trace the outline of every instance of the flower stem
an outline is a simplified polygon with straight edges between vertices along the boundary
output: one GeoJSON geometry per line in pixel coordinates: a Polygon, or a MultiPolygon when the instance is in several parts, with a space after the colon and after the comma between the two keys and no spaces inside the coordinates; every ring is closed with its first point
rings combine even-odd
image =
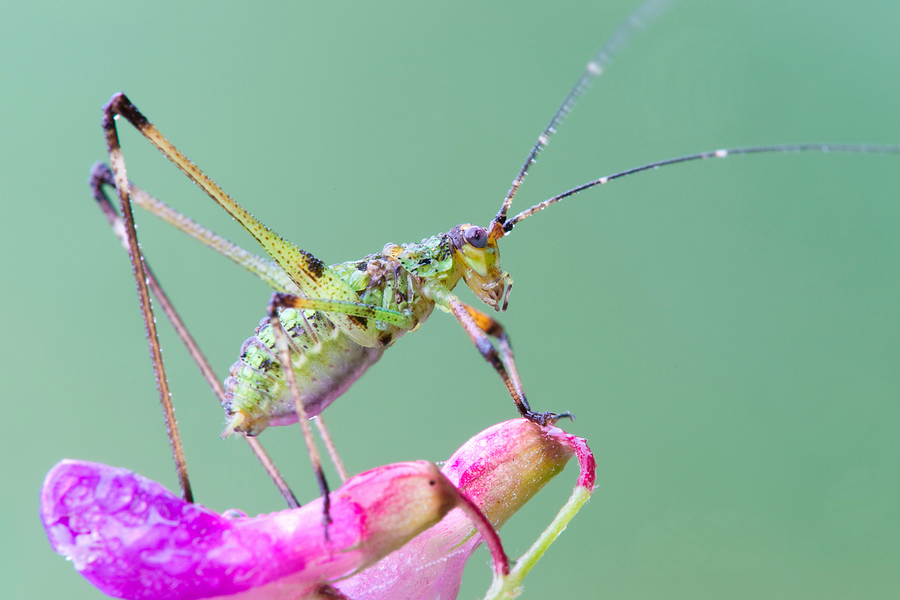
{"type": "Polygon", "coordinates": [[[484,600],[504,600],[517,597],[522,591],[522,581],[526,575],[565,528],[569,522],[590,497],[592,490],[582,486],[576,486],[570,498],[547,528],[542,533],[529,549],[516,562],[515,566],[507,576],[495,577],[484,600]]]}

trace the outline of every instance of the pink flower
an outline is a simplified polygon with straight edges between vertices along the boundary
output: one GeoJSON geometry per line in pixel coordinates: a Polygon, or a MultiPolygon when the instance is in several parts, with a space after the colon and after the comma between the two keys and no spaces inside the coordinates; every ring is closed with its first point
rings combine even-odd
{"type": "Polygon", "coordinates": [[[593,489],[593,458],[583,441],[554,428],[542,428],[521,419],[497,425],[473,438],[453,456],[441,472],[432,464],[425,461],[384,466],[356,476],[331,495],[331,522],[326,540],[320,499],[298,509],[249,518],[235,510],[219,515],[197,504],[187,504],[160,485],[128,471],[94,463],[65,460],[56,465],[47,476],[41,494],[41,516],[53,549],[71,559],[76,569],[104,593],[125,598],[193,599],[214,597],[284,599],[341,597],[329,584],[359,573],[338,585],[351,598],[455,598],[464,562],[485,536],[494,560],[495,582],[508,581],[509,566],[492,525],[499,526],[563,467],[570,456],[577,455],[583,472],[576,489],[593,489]],[[387,555],[376,567],[368,568],[387,555]]]}
{"type": "MultiPolygon", "coordinates": [[[[555,427],[541,427],[523,418],[498,424],[474,436],[450,458],[441,470],[485,515],[497,530],[551,479],[562,470],[572,455],[577,458],[581,471],[572,499],[545,533],[544,545],[540,539],[527,554],[517,561],[518,579],[509,583],[510,588],[517,589],[522,578],[593,491],[595,480],[595,460],[584,439],[570,435],[555,427]]],[[[353,600],[376,599],[421,600],[456,598],[466,561],[483,540],[460,511],[451,511],[442,521],[372,567],[335,585],[353,600]]]]}

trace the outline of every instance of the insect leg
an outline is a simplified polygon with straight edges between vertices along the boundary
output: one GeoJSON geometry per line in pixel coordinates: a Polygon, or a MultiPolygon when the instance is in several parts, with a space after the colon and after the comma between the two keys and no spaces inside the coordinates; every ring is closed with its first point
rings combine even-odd
{"type": "MultiPolygon", "coordinates": [[[[224,399],[224,389],[222,384],[159,283],[145,258],[144,263],[148,286],[203,375],[221,403],[224,399]]],[[[104,185],[113,185],[112,173],[106,165],[97,162],[92,169],[89,183],[100,208],[123,245],[127,248],[124,224],[112,205],[103,188],[104,185]]],[[[269,456],[256,438],[244,436],[250,447],[281,493],[290,508],[300,507],[299,503],[269,456]]]]}
{"type": "MultiPolygon", "coordinates": [[[[210,248],[255,275],[276,291],[298,294],[300,290],[280,267],[273,261],[255,255],[194,221],[189,217],[179,212],[129,181],[132,204],[136,205],[210,248]]],[[[115,186],[112,173],[106,164],[99,162],[93,165],[89,182],[96,199],[103,186],[115,186]]]]}
{"type": "MultiPolygon", "coordinates": [[[[365,304],[321,299],[310,299],[288,294],[274,293],[271,302],[275,304],[278,310],[289,308],[300,310],[316,310],[328,314],[340,313],[362,318],[388,322],[399,327],[408,328],[412,327],[412,318],[400,312],[365,304]]],[[[331,459],[342,480],[346,481],[349,475],[346,470],[323,420],[320,414],[316,419],[316,424],[331,459]]],[[[273,331],[281,328],[280,324],[273,321],[272,325],[273,331]]],[[[302,414],[298,412],[298,420],[302,414]]],[[[302,419],[306,419],[304,411],[302,419]]],[[[290,368],[283,364],[284,369],[290,368]]]]}
{"type": "Polygon", "coordinates": [[[340,314],[363,320],[359,325],[363,328],[367,327],[364,320],[369,319],[385,322],[407,330],[415,324],[415,318],[409,314],[359,302],[351,302],[340,300],[317,298],[306,298],[289,294],[277,293],[273,295],[273,301],[276,297],[279,308],[293,308],[301,310],[318,310],[330,316],[340,314]]]}
{"type": "Polygon", "coordinates": [[[293,400],[294,406],[307,448],[309,457],[314,470],[323,500],[323,523],[325,527],[325,538],[329,537],[327,527],[331,520],[329,513],[330,509],[329,488],[322,468],[321,459],[309,423],[307,415],[291,362],[288,337],[281,324],[278,314],[280,306],[278,300],[280,294],[274,293],[268,307],[268,313],[272,328],[277,353],[293,400]]]}
{"type": "Polygon", "coordinates": [[[183,498],[186,502],[193,502],[193,498],[185,459],[175,418],[158,339],[143,260],[138,243],[130,201],[126,168],[114,122],[109,113],[104,111],[102,125],[106,136],[108,153],[120,202],[120,212],[122,216],[124,235],[135,279],[155,376],[165,417],[169,437],[183,498]]]}
{"type": "Polygon", "coordinates": [[[315,598],[319,600],[351,600],[339,590],[331,585],[323,583],[318,585],[316,588],[305,593],[304,597],[315,598]]]}
{"type": "Polygon", "coordinates": [[[506,333],[501,324],[486,314],[464,303],[453,297],[448,300],[448,306],[485,359],[495,368],[506,386],[521,416],[541,425],[551,425],[561,418],[573,418],[570,413],[534,412],[528,403],[514,363],[513,352],[506,333]],[[496,337],[500,349],[499,353],[488,337],[496,337]]]}
{"type": "Polygon", "coordinates": [[[342,483],[346,483],[349,478],[349,474],[346,469],[344,464],[338,453],[335,445],[328,429],[320,413],[315,419],[315,422],[320,435],[325,445],[334,466],[337,471],[342,483]]]}
{"type": "MultiPolygon", "coordinates": [[[[306,295],[315,298],[330,298],[351,302],[359,300],[356,292],[333,271],[316,257],[284,239],[259,221],[225,192],[163,136],[131,102],[123,93],[116,93],[104,107],[104,127],[116,137],[117,160],[122,161],[116,133],[115,116],[122,116],[184,173],[248,231],[306,295]]],[[[356,342],[363,346],[376,343],[360,326],[357,321],[344,314],[336,313],[332,320],[356,342]]],[[[118,182],[127,193],[128,183],[123,171],[120,176],[117,164],[112,165],[118,182]]],[[[111,152],[111,163],[116,163],[111,152]]]]}

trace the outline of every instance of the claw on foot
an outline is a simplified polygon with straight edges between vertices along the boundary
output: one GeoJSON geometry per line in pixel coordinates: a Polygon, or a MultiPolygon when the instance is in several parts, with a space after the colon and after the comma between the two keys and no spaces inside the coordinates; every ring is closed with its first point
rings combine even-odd
{"type": "Polygon", "coordinates": [[[563,418],[567,418],[574,421],[575,418],[573,414],[567,411],[562,413],[544,412],[538,412],[528,411],[521,416],[543,427],[555,425],[558,420],[563,418]]]}

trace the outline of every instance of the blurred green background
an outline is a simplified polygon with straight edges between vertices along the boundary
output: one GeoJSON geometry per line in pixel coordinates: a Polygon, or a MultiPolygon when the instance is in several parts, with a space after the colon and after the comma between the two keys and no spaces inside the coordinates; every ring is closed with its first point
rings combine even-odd
{"type": "MultiPolygon", "coordinates": [[[[463,222],[488,223],[535,138],[591,56],[635,6],[635,1],[558,2],[548,3],[230,3],[134,2],[8,3],[0,27],[3,195],[2,381],[7,450],[3,464],[0,587],[7,598],[100,598],[48,544],[38,519],[38,492],[44,474],[62,457],[89,459],[129,468],[174,487],[175,481],[126,257],[92,201],[85,183],[91,163],[106,157],[98,110],[114,91],[123,90],[171,140],[263,221],[329,263],[362,257],[389,242],[415,241],[463,222]]],[[[565,428],[587,438],[598,456],[600,488],[526,581],[525,598],[896,598],[900,593],[900,203],[900,156],[770,155],[690,164],[630,178],[560,204],[521,225],[502,245],[505,267],[517,281],[504,323],[511,334],[524,384],[536,409],[573,410],[579,419],[565,428]]],[[[582,102],[536,165],[517,199],[517,209],[603,174],[680,154],[737,145],[811,141],[900,143],[900,4],[886,1],[765,1],[739,4],[685,0],[631,44],[582,102]]],[[[452,318],[437,313],[423,329],[406,337],[326,414],[350,471],[400,460],[445,458],[469,436],[516,413],[500,382],[452,318]]],[[[139,231],[146,255],[221,375],[265,311],[265,286],[202,247],[139,213],[139,231]]],[[[241,441],[219,439],[222,411],[165,323],[163,344],[196,496],[216,511],[238,506],[251,514],[282,509],[281,500],[241,441]]],[[[131,177],[137,184],[256,252],[252,240],[132,130],[121,134],[131,177]]],[[[575,478],[574,465],[502,532],[510,554],[519,555],[562,504],[575,478]]],[[[317,495],[297,428],[277,428],[260,437],[303,499],[317,495]]],[[[461,598],[482,596],[489,579],[486,553],[471,561],[461,598]]]]}

